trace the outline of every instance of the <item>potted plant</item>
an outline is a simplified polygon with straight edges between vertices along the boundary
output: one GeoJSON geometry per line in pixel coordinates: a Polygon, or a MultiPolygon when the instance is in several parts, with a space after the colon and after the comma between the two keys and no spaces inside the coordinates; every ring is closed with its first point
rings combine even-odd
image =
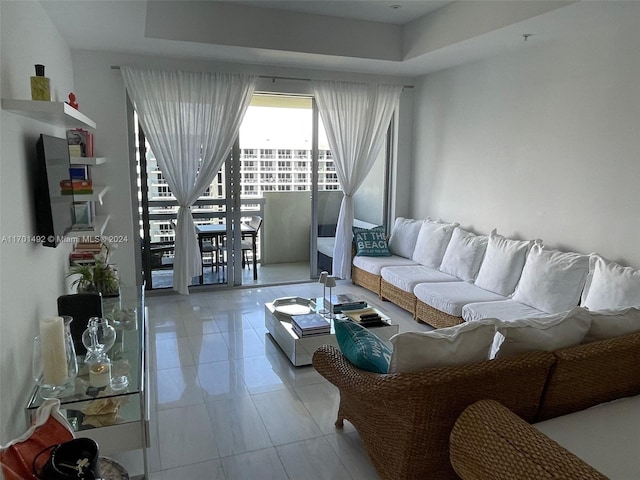
{"type": "Polygon", "coordinates": [[[98,292],[105,296],[119,296],[119,280],[116,269],[109,262],[111,251],[113,247],[107,242],[101,240],[101,251],[94,256],[94,263],[85,265],[81,264],[73,263],[67,276],[69,277],[78,275],[70,285],[77,288],[78,293],[98,292]]]}

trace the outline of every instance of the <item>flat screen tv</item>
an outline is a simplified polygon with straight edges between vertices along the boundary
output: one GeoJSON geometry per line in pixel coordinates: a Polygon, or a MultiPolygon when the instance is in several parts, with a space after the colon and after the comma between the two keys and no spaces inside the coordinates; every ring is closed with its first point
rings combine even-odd
{"type": "Polygon", "coordinates": [[[71,230],[72,224],[72,217],[73,195],[66,195],[62,194],[61,181],[69,181],[70,175],[69,171],[70,163],[67,139],[41,134],[36,146],[37,156],[34,187],[35,192],[36,234],[45,246],[56,247],[60,242],[65,234],[71,230]]]}

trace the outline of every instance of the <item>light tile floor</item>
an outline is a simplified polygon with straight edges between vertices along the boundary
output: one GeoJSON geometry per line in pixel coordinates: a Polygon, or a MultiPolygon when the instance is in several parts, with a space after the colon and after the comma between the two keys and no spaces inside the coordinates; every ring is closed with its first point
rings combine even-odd
{"type": "MultiPolygon", "coordinates": [[[[268,335],[264,325],[264,303],[283,296],[313,297],[322,295],[322,286],[314,282],[294,285],[195,293],[188,296],[168,295],[147,297],[149,316],[151,403],[151,447],[149,453],[150,480],[214,479],[219,480],[251,480],[374,479],[378,478],[354,428],[347,421],[343,430],[334,428],[339,392],[310,366],[294,368],[268,335]]],[[[400,331],[426,331],[430,327],[414,322],[409,313],[387,302],[381,302],[375,294],[342,280],[332,293],[356,293],[366,298],[369,303],[383,309],[400,327],[400,331]]]]}

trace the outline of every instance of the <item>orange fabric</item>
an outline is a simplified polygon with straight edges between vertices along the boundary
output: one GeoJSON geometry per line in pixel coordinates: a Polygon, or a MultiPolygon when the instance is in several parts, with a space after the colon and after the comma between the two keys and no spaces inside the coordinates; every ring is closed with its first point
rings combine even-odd
{"type": "MultiPolygon", "coordinates": [[[[65,418],[59,412],[59,400],[51,399],[45,401],[37,411],[34,425],[22,436],[10,442],[0,449],[0,462],[5,480],[25,480],[37,478],[33,473],[33,462],[36,456],[47,447],[68,441],[74,438],[72,430],[65,418]]],[[[38,472],[49,458],[51,452],[46,452],[39,456],[36,466],[38,472]]]]}

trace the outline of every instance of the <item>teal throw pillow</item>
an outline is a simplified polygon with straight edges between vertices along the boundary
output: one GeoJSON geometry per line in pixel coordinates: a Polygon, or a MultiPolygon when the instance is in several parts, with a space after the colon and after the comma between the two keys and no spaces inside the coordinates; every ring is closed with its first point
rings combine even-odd
{"type": "Polygon", "coordinates": [[[369,330],[357,324],[350,320],[336,319],[334,321],[334,326],[336,338],[341,351],[346,358],[353,364],[360,369],[376,373],[387,373],[392,351],[382,340],[369,330]]]}
{"type": "Polygon", "coordinates": [[[391,254],[389,250],[385,231],[383,226],[378,226],[371,229],[367,229],[358,227],[353,227],[354,242],[355,242],[357,256],[390,256],[391,254]]]}

